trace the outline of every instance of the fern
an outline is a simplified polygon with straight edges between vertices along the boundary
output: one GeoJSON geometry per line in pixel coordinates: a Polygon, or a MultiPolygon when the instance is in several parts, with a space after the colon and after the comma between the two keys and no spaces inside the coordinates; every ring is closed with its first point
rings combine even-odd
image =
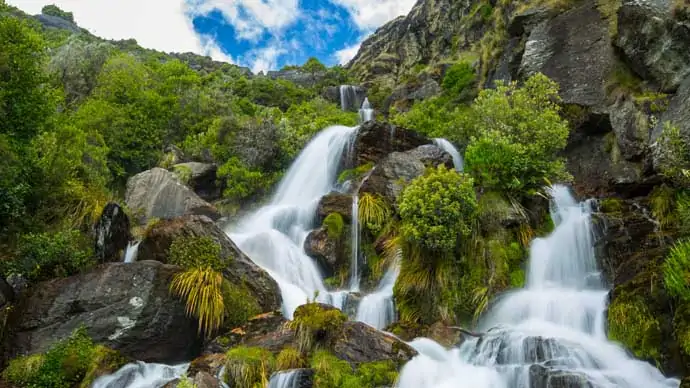
{"type": "Polygon", "coordinates": [[[390,214],[390,210],[384,199],[380,196],[369,193],[365,193],[360,196],[358,203],[359,211],[359,222],[370,230],[376,232],[381,230],[384,226],[390,214]]]}
{"type": "Polygon", "coordinates": [[[225,306],[222,294],[222,286],[223,278],[221,274],[210,267],[204,268],[193,268],[175,275],[170,286],[171,293],[186,301],[186,312],[188,316],[192,316],[198,319],[198,326],[199,332],[203,332],[209,335],[220,327],[223,323],[225,312],[225,306]]]}

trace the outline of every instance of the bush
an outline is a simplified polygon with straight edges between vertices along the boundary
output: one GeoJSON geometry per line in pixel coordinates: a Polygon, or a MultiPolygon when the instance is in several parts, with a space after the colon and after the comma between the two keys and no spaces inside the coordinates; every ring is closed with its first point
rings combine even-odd
{"type": "Polygon", "coordinates": [[[472,223],[476,216],[478,206],[473,186],[473,180],[464,174],[447,169],[442,165],[435,169],[430,170],[425,176],[415,179],[403,191],[400,202],[400,215],[402,220],[401,233],[406,239],[432,251],[450,251],[454,249],[459,236],[466,236],[470,233],[472,223]]]}
{"type": "Polygon", "coordinates": [[[251,170],[244,165],[238,158],[233,157],[224,164],[219,167],[217,174],[217,178],[225,180],[226,184],[226,188],[223,193],[224,198],[238,202],[242,202],[262,194],[268,190],[272,181],[268,175],[256,170],[251,170]]]}
{"type": "Polygon", "coordinates": [[[242,346],[231,349],[227,352],[226,371],[225,380],[231,387],[240,388],[255,388],[258,386],[267,387],[270,376],[275,369],[275,361],[271,352],[265,349],[256,347],[247,347],[242,346]]]}
{"type": "Polygon", "coordinates": [[[95,264],[92,248],[87,239],[77,231],[67,231],[52,233],[32,233],[21,236],[18,243],[16,258],[12,261],[6,263],[3,272],[21,274],[32,282],[36,282],[61,277],[71,276],[89,268],[95,264]]]}
{"type": "Polygon", "coordinates": [[[313,355],[310,361],[310,366],[315,371],[314,380],[314,388],[353,388],[370,387],[393,386],[398,376],[396,364],[390,360],[384,361],[361,363],[354,369],[348,362],[339,359],[332,354],[326,351],[320,350],[313,355]]]}
{"type": "Polygon", "coordinates": [[[663,267],[663,273],[664,285],[670,295],[686,302],[690,302],[690,285],[688,281],[690,278],[690,239],[686,239],[677,241],[666,258],[663,267]]]}
{"type": "Polygon", "coordinates": [[[344,221],[341,214],[335,212],[329,214],[325,217],[323,221],[322,226],[326,228],[329,238],[334,239],[339,239],[342,235],[344,231],[344,221]]]}
{"type": "Polygon", "coordinates": [[[475,78],[475,71],[471,64],[466,62],[458,62],[450,67],[445,74],[441,85],[445,93],[453,98],[458,98],[462,96],[462,94],[466,94],[467,89],[473,85],[475,78]]]}
{"type": "Polygon", "coordinates": [[[329,344],[339,332],[343,325],[347,320],[347,316],[340,310],[333,308],[326,309],[321,305],[317,303],[308,303],[297,308],[294,313],[294,319],[290,324],[292,328],[296,330],[297,334],[300,352],[307,353],[316,346],[329,344]]]}

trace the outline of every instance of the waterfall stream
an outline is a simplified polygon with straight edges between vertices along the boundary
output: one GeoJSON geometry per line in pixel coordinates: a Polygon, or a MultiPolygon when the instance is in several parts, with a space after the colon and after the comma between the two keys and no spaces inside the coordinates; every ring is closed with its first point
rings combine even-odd
{"type": "Polygon", "coordinates": [[[350,280],[350,290],[353,292],[359,292],[360,283],[359,266],[359,255],[360,249],[359,242],[360,238],[359,217],[359,196],[356,192],[353,196],[351,215],[352,220],[351,223],[351,254],[350,273],[351,271],[350,280]]]}
{"type": "Polygon", "coordinates": [[[368,99],[369,98],[365,98],[363,102],[359,111],[360,121],[362,123],[364,123],[368,121],[374,120],[374,110],[371,105],[368,99]]]}
{"type": "Polygon", "coordinates": [[[441,138],[434,138],[433,141],[435,145],[443,150],[449,154],[450,154],[453,160],[454,166],[457,171],[462,172],[464,168],[464,162],[462,157],[459,152],[453,144],[449,141],[445,139],[441,138]]]}
{"type": "Polygon", "coordinates": [[[124,263],[131,263],[135,261],[137,256],[138,250],[139,244],[140,246],[140,241],[133,241],[129,243],[124,255],[124,263]]]}
{"type": "Polygon", "coordinates": [[[549,237],[535,239],[530,248],[529,267],[526,287],[499,298],[480,324],[480,329],[486,332],[482,339],[469,339],[458,348],[447,351],[430,340],[416,340],[411,345],[421,353],[402,368],[398,388],[466,388],[519,388],[594,387],[645,388],[679,387],[678,379],[668,379],[648,363],[631,358],[623,348],[606,339],[604,316],[608,292],[603,286],[594,255],[590,202],[577,203],[565,187],[555,186],[552,190],[552,218],[556,227],[549,237]]]}

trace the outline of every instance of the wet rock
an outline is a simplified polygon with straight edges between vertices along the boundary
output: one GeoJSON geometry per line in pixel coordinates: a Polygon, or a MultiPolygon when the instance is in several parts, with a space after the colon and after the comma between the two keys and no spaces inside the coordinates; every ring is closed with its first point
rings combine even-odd
{"type": "Polygon", "coordinates": [[[454,163],[451,155],[439,147],[433,144],[420,146],[412,150],[405,152],[408,154],[418,159],[427,167],[435,168],[442,164],[449,169],[454,169],[454,163]]]}
{"type": "Polygon", "coordinates": [[[227,265],[222,275],[234,284],[244,284],[256,299],[264,311],[271,311],[279,309],[281,303],[280,292],[277,284],[273,278],[265,271],[252,262],[220,228],[207,216],[190,215],[162,221],[152,227],[138,247],[138,260],[154,260],[167,263],[169,254],[169,249],[176,237],[185,236],[208,237],[221,246],[221,257],[227,265]]]}
{"type": "Polygon", "coordinates": [[[118,262],[123,260],[123,255],[129,243],[133,238],[130,232],[130,222],[128,217],[122,208],[116,203],[110,202],[105,206],[99,219],[94,227],[95,235],[95,253],[99,262],[118,262]]]}
{"type": "Polygon", "coordinates": [[[539,24],[532,29],[526,43],[519,74],[523,79],[540,71],[560,85],[560,94],[564,103],[588,107],[604,107],[606,96],[605,85],[614,63],[615,59],[608,29],[609,23],[599,12],[595,2],[591,1],[539,24]]]}
{"type": "Polygon", "coordinates": [[[200,372],[204,372],[209,374],[213,376],[218,376],[220,372],[226,361],[226,356],[223,352],[218,354],[208,354],[197,358],[191,362],[189,367],[187,371],[188,376],[193,376],[200,372]]]}
{"type": "Polygon", "coordinates": [[[213,164],[194,162],[187,162],[174,165],[173,170],[183,169],[189,172],[188,182],[185,182],[199,197],[206,201],[214,201],[220,199],[222,196],[223,186],[218,184],[217,177],[217,165],[213,164]]]}
{"type": "Polygon", "coordinates": [[[264,347],[276,353],[295,341],[295,332],[287,326],[289,321],[278,312],[270,312],[253,317],[243,326],[232,330],[216,338],[208,343],[205,347],[203,353],[204,355],[224,353],[231,348],[242,345],[247,346],[257,346],[264,347]]]}
{"type": "Polygon", "coordinates": [[[364,180],[360,188],[360,193],[371,193],[380,195],[384,198],[391,204],[397,204],[398,200],[406,183],[424,174],[426,167],[423,162],[416,157],[407,153],[399,152],[393,152],[376,165],[370,176],[364,180]]]}
{"type": "Polygon", "coordinates": [[[347,155],[351,157],[350,164],[354,161],[354,166],[360,166],[369,163],[377,163],[384,159],[387,155],[393,152],[404,152],[426,144],[431,144],[430,140],[410,130],[395,126],[389,123],[371,121],[361,125],[354,142],[354,155],[347,155]]]}
{"type": "Polygon", "coordinates": [[[361,107],[367,95],[367,90],[361,86],[353,85],[342,85],[340,86],[329,87],[324,90],[323,94],[324,98],[337,104],[348,111],[357,112],[361,107]],[[343,93],[345,94],[345,102],[342,101],[343,93]],[[341,92],[341,88],[345,88],[346,89],[341,92]]]}
{"type": "Polygon", "coordinates": [[[343,245],[339,238],[335,239],[330,237],[326,228],[322,227],[309,233],[305,240],[304,249],[306,254],[315,259],[325,277],[330,277],[337,273],[342,266],[348,264],[344,252],[343,245]]]}
{"type": "Polygon", "coordinates": [[[361,322],[356,322],[348,321],[343,325],[342,332],[338,337],[333,345],[332,351],[338,358],[352,363],[356,363],[391,360],[400,365],[408,361],[418,353],[408,345],[392,336],[361,322]]]}
{"type": "Polygon", "coordinates": [[[617,37],[614,43],[620,50],[626,63],[638,74],[645,79],[654,81],[663,91],[670,92],[675,91],[686,77],[690,76],[690,25],[674,19],[671,10],[671,0],[624,0],[617,14],[617,37]]]}
{"type": "Polygon", "coordinates": [[[144,361],[170,363],[183,361],[195,357],[201,348],[195,321],[186,316],[183,303],[169,294],[169,283],[180,268],[153,261],[141,261],[130,264],[118,263],[103,264],[90,272],[66,278],[39,283],[22,295],[11,318],[10,356],[44,351],[57,341],[66,337],[83,324],[95,342],[119,351],[125,356],[144,361]]]}
{"type": "Polygon", "coordinates": [[[632,98],[625,96],[621,96],[612,107],[610,117],[611,123],[621,155],[625,160],[632,161],[638,161],[642,159],[648,150],[648,141],[650,133],[650,125],[648,117],[644,112],[637,108],[632,98]]]}
{"type": "Polygon", "coordinates": [[[529,367],[529,371],[530,383],[529,388],[592,388],[594,387],[584,374],[572,371],[566,371],[552,370],[541,365],[536,364],[529,367]]]}
{"type": "Polygon", "coordinates": [[[362,298],[362,294],[358,293],[351,292],[347,294],[343,308],[343,312],[351,319],[356,319],[357,311],[362,298]]]}
{"type": "Polygon", "coordinates": [[[189,214],[205,215],[215,220],[221,216],[215,207],[200,198],[190,189],[181,183],[174,173],[160,168],[155,168],[136,175],[128,180],[125,201],[127,205],[134,213],[139,224],[145,224],[150,218],[168,219],[189,214]]]}
{"type": "Polygon", "coordinates": [[[11,288],[14,294],[15,298],[19,297],[22,293],[28,289],[29,283],[27,279],[23,275],[17,274],[11,274],[6,277],[6,282],[11,288]]]}
{"type": "Polygon", "coordinates": [[[660,164],[663,160],[666,154],[667,149],[666,145],[658,141],[662,133],[665,122],[670,122],[679,128],[681,137],[685,140],[686,144],[690,144],[690,75],[683,82],[674,97],[670,100],[668,108],[660,118],[658,124],[654,129],[651,135],[651,141],[653,145],[653,166],[658,170],[660,164]]]}
{"type": "Polygon", "coordinates": [[[272,380],[275,379],[279,381],[285,381],[285,383],[290,385],[280,385],[281,387],[288,386],[291,388],[313,388],[314,384],[314,378],[315,372],[313,369],[304,368],[300,369],[294,369],[282,371],[275,373],[271,378],[272,380]],[[289,382],[284,380],[289,379],[289,382]]]}
{"type": "Polygon", "coordinates": [[[320,225],[325,217],[332,213],[338,213],[342,216],[345,223],[350,223],[351,221],[352,206],[353,200],[351,195],[333,192],[321,198],[317,207],[317,223],[320,225]]]}
{"type": "Polygon", "coordinates": [[[15,294],[14,290],[10,284],[0,275],[0,309],[9,303],[13,302],[15,298],[15,294]]]}

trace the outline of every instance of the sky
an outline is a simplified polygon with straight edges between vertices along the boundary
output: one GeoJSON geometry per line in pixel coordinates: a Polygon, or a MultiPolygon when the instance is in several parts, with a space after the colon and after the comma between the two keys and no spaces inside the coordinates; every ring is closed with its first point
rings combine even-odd
{"type": "Polygon", "coordinates": [[[66,11],[73,12],[76,23],[95,35],[109,39],[136,39],[141,46],[166,52],[192,52],[210,56],[215,59],[249,67],[254,72],[280,69],[286,65],[303,64],[310,57],[316,57],[329,66],[347,63],[356,53],[362,41],[377,28],[398,16],[407,14],[417,0],[7,0],[13,5],[30,14],[38,14],[45,4],[55,4],[66,11]]]}

